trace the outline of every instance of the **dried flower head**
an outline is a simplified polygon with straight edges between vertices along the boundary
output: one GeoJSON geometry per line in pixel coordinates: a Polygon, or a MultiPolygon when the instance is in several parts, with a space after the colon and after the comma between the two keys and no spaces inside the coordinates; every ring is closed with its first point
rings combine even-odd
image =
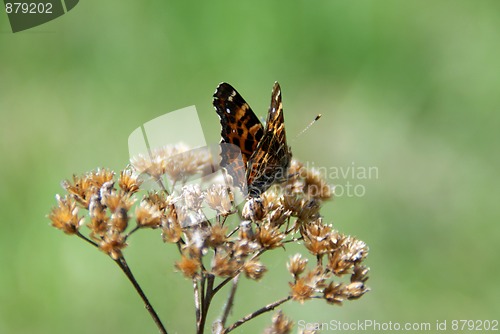
{"type": "Polygon", "coordinates": [[[52,226],[63,231],[64,233],[69,234],[73,234],[77,233],[79,228],[82,224],[83,218],[78,217],[78,209],[74,200],[67,196],[63,197],[56,195],[56,199],[58,203],[58,206],[54,207],[50,213],[49,213],[48,217],[52,222],[52,226]]]}
{"type": "MultiPolygon", "coordinates": [[[[197,175],[201,177],[211,170],[213,158],[204,150],[190,150],[187,146],[181,144],[153,150],[151,155],[134,157],[131,166],[117,174],[107,169],[98,169],[64,182],[67,196],[56,196],[57,204],[48,215],[53,226],[68,234],[75,234],[110,256],[131,279],[132,273],[125,260],[124,252],[134,234],[146,228],[158,229],[164,242],[175,244],[180,256],[174,267],[192,281],[195,289],[195,306],[197,310],[197,324],[201,327],[212,297],[231,281],[233,285],[221,318],[215,323],[220,333],[226,333],[258,315],[272,310],[291,299],[302,303],[313,298],[321,298],[330,304],[340,304],[345,301],[359,298],[369,290],[366,285],[369,270],[363,263],[368,253],[368,247],[363,241],[341,233],[326,222],[320,212],[325,200],[331,198],[331,189],[317,171],[308,169],[300,162],[293,160],[290,166],[288,180],[271,187],[259,197],[244,199],[244,203],[235,203],[235,195],[226,185],[197,182],[190,177],[197,175]],[[282,299],[270,304],[230,325],[226,324],[231,308],[239,279],[245,277],[252,280],[259,280],[270,273],[260,255],[278,249],[286,249],[291,242],[303,247],[303,251],[292,256],[286,265],[292,277],[289,294],[282,299]],[[145,174],[158,186],[147,192],[141,191],[140,174],[145,174]],[[88,236],[83,235],[79,228],[85,223],[89,230],[88,236]],[[315,261],[306,259],[305,253],[311,253],[315,261]]],[[[273,318],[273,323],[265,333],[290,333],[294,324],[279,311],[273,318]]]]}
{"type": "Polygon", "coordinates": [[[117,232],[111,232],[106,234],[100,243],[99,248],[104,252],[111,256],[115,260],[122,258],[122,251],[127,245],[124,236],[117,232]]]}
{"type": "Polygon", "coordinates": [[[262,278],[264,274],[267,270],[265,266],[259,261],[257,259],[253,259],[248,261],[243,265],[243,270],[246,276],[247,277],[254,280],[258,280],[262,278]]]}
{"type": "Polygon", "coordinates": [[[310,285],[310,284],[309,280],[305,277],[296,280],[292,284],[292,282],[289,283],[291,290],[291,294],[293,299],[302,303],[307,300],[311,298],[314,295],[315,291],[315,287],[310,285]]]}
{"type": "Polygon", "coordinates": [[[204,197],[206,203],[211,209],[216,210],[219,215],[223,216],[227,216],[234,212],[232,202],[234,198],[231,192],[224,186],[220,184],[214,184],[205,192],[204,197]]]}
{"type": "Polygon", "coordinates": [[[290,273],[296,278],[301,274],[303,273],[305,269],[308,262],[308,260],[303,258],[302,258],[302,254],[298,253],[291,257],[289,262],[287,263],[287,267],[290,273]]]}
{"type": "Polygon", "coordinates": [[[161,222],[162,214],[159,207],[146,200],[142,200],[137,208],[136,207],[135,213],[137,225],[143,227],[156,228],[160,226],[161,222]]]}
{"type": "Polygon", "coordinates": [[[180,271],[184,274],[183,275],[189,278],[193,278],[197,275],[200,268],[200,261],[196,258],[190,258],[182,255],[181,260],[180,260],[175,263],[175,267],[180,271]]]}
{"type": "Polygon", "coordinates": [[[212,261],[211,267],[211,271],[215,276],[222,277],[233,277],[240,272],[242,266],[240,262],[237,258],[232,257],[225,253],[221,251],[215,254],[212,261]]]}
{"type": "Polygon", "coordinates": [[[187,145],[182,143],[175,145],[170,145],[158,148],[152,150],[150,154],[139,154],[131,159],[131,164],[138,173],[150,175],[153,179],[158,180],[165,176],[174,184],[179,181],[186,181],[188,177],[199,173],[204,174],[206,170],[211,168],[211,160],[209,154],[204,150],[190,150],[187,145]]]}
{"type": "Polygon", "coordinates": [[[292,321],[285,316],[281,311],[279,311],[273,316],[272,321],[272,326],[269,327],[262,333],[267,334],[288,334],[292,332],[293,328],[293,321],[292,321]]]}
{"type": "Polygon", "coordinates": [[[142,182],[139,178],[140,174],[134,171],[134,170],[130,168],[124,170],[120,172],[119,185],[119,186],[124,192],[132,194],[138,191],[139,191],[142,182]]]}
{"type": "Polygon", "coordinates": [[[257,227],[256,239],[264,249],[273,249],[282,246],[282,242],[285,237],[282,231],[279,230],[280,227],[274,226],[270,223],[263,223],[257,227]]]}
{"type": "Polygon", "coordinates": [[[207,239],[207,246],[212,248],[215,249],[218,247],[223,247],[227,241],[228,240],[227,233],[227,228],[221,225],[217,224],[216,225],[212,225],[210,228],[210,232],[207,239]]]}
{"type": "Polygon", "coordinates": [[[171,158],[189,150],[189,147],[182,143],[179,144],[153,149],[150,154],[139,154],[131,159],[131,164],[135,170],[139,173],[143,173],[147,174],[151,176],[155,179],[159,179],[167,173],[167,165],[172,164],[171,158]]]}
{"type": "Polygon", "coordinates": [[[178,220],[177,221],[177,216],[175,210],[169,210],[163,218],[162,216],[162,236],[164,242],[173,243],[177,243],[181,241],[182,235],[182,228],[178,220]]]}

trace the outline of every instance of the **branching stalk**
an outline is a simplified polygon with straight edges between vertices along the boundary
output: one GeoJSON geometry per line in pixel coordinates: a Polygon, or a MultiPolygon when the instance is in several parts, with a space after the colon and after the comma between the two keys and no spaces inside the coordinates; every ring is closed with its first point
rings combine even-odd
{"type": "Polygon", "coordinates": [[[139,294],[145,305],[145,307],[150,314],[153,320],[157,326],[161,334],[167,334],[167,331],[158,316],[156,312],[133,275],[124,258],[122,257],[114,261],[120,267],[134,287],[137,293],[139,294]]]}
{"type": "Polygon", "coordinates": [[[288,301],[293,297],[289,296],[287,297],[267,305],[260,309],[248,315],[237,321],[233,324],[224,330],[223,334],[229,333],[230,332],[243,324],[248,321],[253,319],[258,316],[262,314],[273,310],[278,306],[288,301]]]}

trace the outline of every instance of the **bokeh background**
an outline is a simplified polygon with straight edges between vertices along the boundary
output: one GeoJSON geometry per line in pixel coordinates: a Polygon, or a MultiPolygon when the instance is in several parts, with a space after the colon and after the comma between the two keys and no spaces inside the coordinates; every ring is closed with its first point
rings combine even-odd
{"type": "MultiPolygon", "coordinates": [[[[430,322],[458,319],[499,319],[500,231],[499,189],[500,65],[500,3],[496,1],[425,1],[417,0],[189,2],[157,1],[123,3],[88,0],[80,2],[71,12],[47,24],[13,35],[4,11],[0,11],[0,132],[1,139],[0,188],[0,333],[156,333],[156,329],[128,281],[108,257],[78,240],[49,227],[46,215],[55,203],[54,194],[62,192],[60,181],[101,166],[121,170],[128,162],[127,137],[136,127],[160,115],[190,105],[196,105],[208,142],[218,142],[220,127],[210,100],[218,82],[228,81],[239,90],[259,116],[265,117],[274,80],[281,82],[288,136],[295,158],[326,168],[377,167],[379,176],[370,179],[330,178],[330,183],[362,185],[365,196],[339,196],[324,206],[324,216],[343,232],[368,242],[371,292],[358,301],[348,302],[342,307],[330,306],[321,301],[285,305],[284,312],[295,320],[327,322],[334,319],[346,322],[369,319],[381,322],[430,322]],[[324,117],[298,138],[298,133],[320,112],[324,117]]],[[[175,248],[163,244],[156,230],[135,234],[126,253],[132,268],[171,333],[193,333],[193,312],[190,283],[170,266],[177,255],[175,248]]],[[[239,288],[232,320],[288,293],[285,261],[297,250],[292,248],[263,259],[274,272],[261,282],[246,282],[239,288]]],[[[241,328],[239,333],[257,333],[270,322],[270,313],[241,328]]]]}

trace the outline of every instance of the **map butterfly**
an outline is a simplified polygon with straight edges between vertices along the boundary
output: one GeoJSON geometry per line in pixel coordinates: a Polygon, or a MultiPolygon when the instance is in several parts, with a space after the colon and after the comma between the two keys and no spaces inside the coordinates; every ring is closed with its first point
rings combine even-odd
{"type": "Polygon", "coordinates": [[[214,95],[213,104],[220,119],[222,128],[221,133],[221,143],[232,144],[234,145],[221,145],[222,149],[221,155],[222,159],[221,164],[232,178],[234,185],[240,188],[243,192],[247,191],[249,197],[258,197],[275,183],[286,180],[292,154],[289,146],[287,145],[281,96],[281,89],[277,82],[273,86],[270,106],[265,127],[261,123],[250,107],[236,90],[227,83],[222,83],[218,86],[214,95]]]}

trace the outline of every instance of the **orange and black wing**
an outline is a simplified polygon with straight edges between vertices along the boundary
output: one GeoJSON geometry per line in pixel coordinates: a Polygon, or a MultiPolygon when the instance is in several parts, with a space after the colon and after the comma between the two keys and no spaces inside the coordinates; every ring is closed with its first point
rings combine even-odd
{"type": "Polygon", "coordinates": [[[213,104],[220,119],[221,127],[221,143],[233,145],[221,145],[221,164],[233,178],[233,184],[239,187],[244,191],[246,183],[245,174],[247,162],[256,150],[259,142],[264,135],[264,129],[260,121],[242,97],[232,86],[227,83],[221,83],[217,88],[213,97],[213,104]],[[241,160],[239,157],[241,152],[241,160]]]}
{"type": "Polygon", "coordinates": [[[291,159],[291,151],[287,144],[281,95],[280,85],[276,82],[273,87],[270,106],[264,134],[260,140],[254,152],[249,159],[246,174],[248,188],[248,192],[251,197],[257,197],[271,186],[272,184],[286,179],[291,159]]]}

